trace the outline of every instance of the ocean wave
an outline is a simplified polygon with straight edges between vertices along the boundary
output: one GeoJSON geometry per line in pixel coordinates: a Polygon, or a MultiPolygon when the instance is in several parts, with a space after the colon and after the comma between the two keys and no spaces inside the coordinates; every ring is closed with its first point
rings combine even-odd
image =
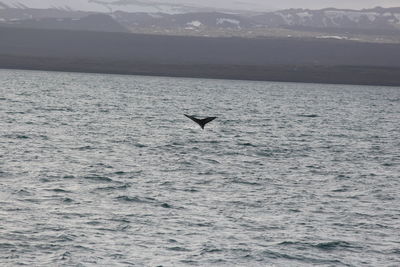
{"type": "Polygon", "coordinates": [[[114,181],[110,178],[105,176],[95,175],[90,175],[82,177],[87,180],[95,181],[100,182],[112,182],[114,181]]]}

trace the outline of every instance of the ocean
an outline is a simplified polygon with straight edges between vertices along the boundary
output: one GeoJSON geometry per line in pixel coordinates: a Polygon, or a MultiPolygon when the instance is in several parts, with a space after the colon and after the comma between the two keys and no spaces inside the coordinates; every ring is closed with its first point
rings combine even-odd
{"type": "Polygon", "coordinates": [[[400,88],[389,87],[241,81],[6,70],[0,70],[0,266],[400,266],[400,88]],[[200,117],[217,116],[203,130],[183,113],[200,117]]]}

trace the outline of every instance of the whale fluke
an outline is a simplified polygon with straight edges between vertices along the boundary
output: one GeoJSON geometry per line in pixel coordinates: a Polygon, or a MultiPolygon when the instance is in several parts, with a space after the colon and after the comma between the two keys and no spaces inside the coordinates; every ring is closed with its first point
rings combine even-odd
{"type": "Polygon", "coordinates": [[[198,124],[199,124],[202,129],[204,129],[204,126],[208,123],[217,118],[218,117],[209,117],[202,119],[198,119],[192,116],[185,114],[183,115],[185,116],[192,120],[198,124]]]}

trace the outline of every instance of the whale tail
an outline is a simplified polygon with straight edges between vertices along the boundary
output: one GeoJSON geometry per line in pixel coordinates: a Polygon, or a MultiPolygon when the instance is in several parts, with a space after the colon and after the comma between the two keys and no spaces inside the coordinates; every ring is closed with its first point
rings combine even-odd
{"type": "Polygon", "coordinates": [[[197,123],[203,130],[205,126],[205,125],[213,120],[217,118],[218,117],[208,117],[203,119],[199,119],[189,115],[185,114],[183,115],[185,116],[197,123]]]}

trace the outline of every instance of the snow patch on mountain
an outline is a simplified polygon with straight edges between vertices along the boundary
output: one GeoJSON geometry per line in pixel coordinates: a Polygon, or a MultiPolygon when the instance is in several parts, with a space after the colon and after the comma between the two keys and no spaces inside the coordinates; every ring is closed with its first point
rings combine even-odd
{"type": "Polygon", "coordinates": [[[304,19],[305,18],[311,18],[314,16],[308,12],[300,12],[295,14],[298,16],[299,16],[299,17],[304,19]]]}
{"type": "Polygon", "coordinates": [[[218,25],[220,25],[226,23],[233,24],[238,26],[240,25],[240,21],[235,19],[223,18],[217,18],[216,23],[218,25]]]}
{"type": "Polygon", "coordinates": [[[201,22],[196,20],[197,21],[192,21],[187,23],[188,26],[196,27],[197,28],[203,25],[201,22]]]}
{"type": "Polygon", "coordinates": [[[275,13],[280,16],[282,16],[280,17],[284,20],[287,25],[291,25],[293,21],[292,18],[293,16],[291,14],[287,14],[279,12],[275,13]]]}
{"type": "Polygon", "coordinates": [[[334,36],[328,35],[330,36],[318,36],[315,38],[320,39],[333,39],[342,40],[346,40],[350,38],[343,36],[334,36]]]}
{"type": "Polygon", "coordinates": [[[376,20],[376,18],[381,15],[380,14],[376,12],[367,12],[349,11],[330,10],[328,11],[324,11],[325,16],[333,20],[336,19],[342,19],[346,17],[352,21],[359,23],[362,18],[364,17],[368,18],[368,20],[372,22],[376,20]]]}

